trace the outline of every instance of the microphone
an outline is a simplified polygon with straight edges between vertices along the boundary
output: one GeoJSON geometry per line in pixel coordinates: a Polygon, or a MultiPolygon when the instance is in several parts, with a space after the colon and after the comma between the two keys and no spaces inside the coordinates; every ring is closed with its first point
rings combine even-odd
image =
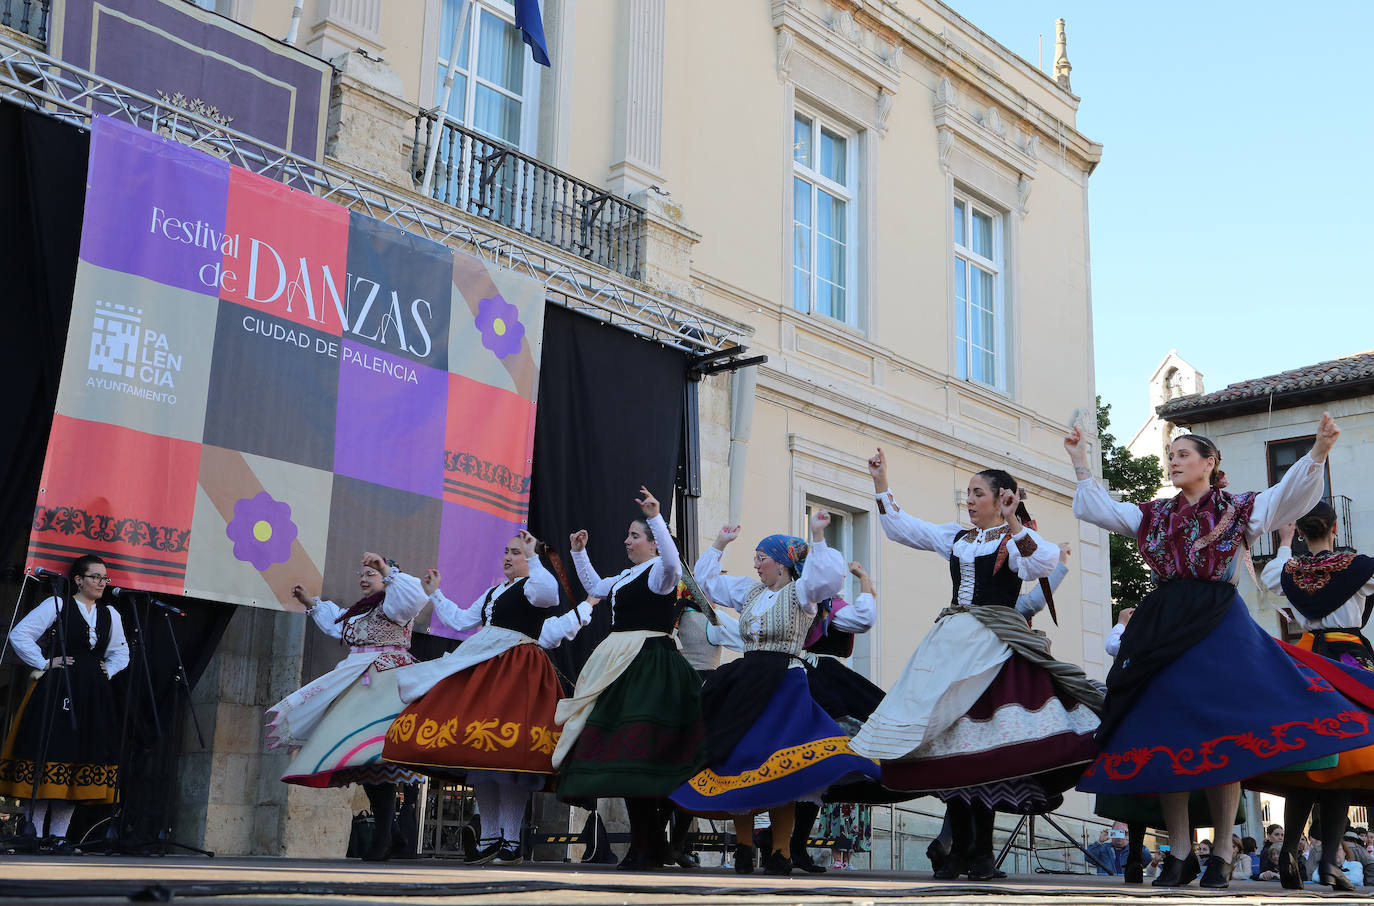
{"type": "Polygon", "coordinates": [[[66,574],[59,573],[40,566],[33,568],[32,573],[35,577],[47,579],[54,581],[61,581],[65,582],[67,578],[66,574]]]}
{"type": "Polygon", "coordinates": [[[119,587],[113,587],[109,589],[110,594],[115,597],[127,596],[131,598],[137,595],[142,595],[150,603],[178,616],[185,617],[185,612],[177,607],[168,604],[162,601],[151,598],[147,592],[119,587]]]}
{"type": "Polygon", "coordinates": [[[183,617],[187,614],[183,610],[159,600],[149,598],[150,602],[154,605],[159,607],[177,616],[183,617]]]}

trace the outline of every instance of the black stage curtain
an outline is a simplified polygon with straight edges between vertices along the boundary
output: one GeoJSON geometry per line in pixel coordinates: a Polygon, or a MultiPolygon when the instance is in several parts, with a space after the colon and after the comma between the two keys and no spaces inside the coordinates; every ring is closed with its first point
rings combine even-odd
{"type": "Polygon", "coordinates": [[[23,562],[56,400],[70,314],[83,213],[89,142],[88,131],[6,103],[0,103],[0,215],[6,227],[0,246],[0,271],[7,285],[0,297],[0,310],[12,343],[0,359],[0,385],[3,389],[9,430],[0,432],[0,460],[7,478],[0,486],[0,556],[23,562]]]}
{"type": "MultiPolygon", "coordinates": [[[[569,552],[568,537],[575,529],[588,529],[590,559],[601,576],[613,576],[629,566],[622,544],[630,521],[642,515],[635,502],[641,484],[647,486],[663,505],[664,517],[668,519],[681,455],[684,389],[688,362],[684,354],[552,304],[546,308],[533,463],[529,530],[560,553],[580,601],[585,592],[578,583],[569,552]]],[[[555,664],[567,680],[574,680],[591,651],[609,633],[609,607],[597,606],[593,621],[573,640],[553,652],[555,664]]]]}

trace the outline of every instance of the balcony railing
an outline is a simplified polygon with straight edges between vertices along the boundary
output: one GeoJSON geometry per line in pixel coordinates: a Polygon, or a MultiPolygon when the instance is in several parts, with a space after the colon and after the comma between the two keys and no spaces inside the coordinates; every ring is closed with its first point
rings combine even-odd
{"type": "MultiPolygon", "coordinates": [[[[483,134],[446,120],[438,131],[438,155],[430,195],[437,200],[638,280],[641,272],[644,210],[628,201],[541,162],[483,134]]],[[[423,185],[425,165],[438,118],[423,111],[416,116],[411,168],[416,187],[423,185]]]]}
{"type": "Polygon", "coordinates": [[[51,0],[0,0],[0,24],[21,32],[43,43],[47,42],[49,19],[51,0]]]}
{"type": "MultiPolygon", "coordinates": [[[[1336,552],[1351,552],[1355,551],[1353,527],[1351,523],[1351,499],[1343,495],[1323,496],[1322,501],[1328,503],[1335,509],[1337,518],[1337,533],[1335,547],[1336,552]]],[[[1269,532],[1258,538],[1251,552],[1253,560],[1267,560],[1275,556],[1279,545],[1278,532],[1269,532]]],[[[1309,552],[1307,546],[1300,535],[1295,535],[1292,547],[1294,555],[1301,555],[1309,552]]]]}

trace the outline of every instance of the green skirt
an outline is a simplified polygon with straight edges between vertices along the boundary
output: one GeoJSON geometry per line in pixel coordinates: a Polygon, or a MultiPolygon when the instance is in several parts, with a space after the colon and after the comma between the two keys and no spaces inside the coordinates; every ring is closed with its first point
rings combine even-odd
{"type": "Polygon", "coordinates": [[[597,699],[581,733],[561,767],[557,791],[564,799],[665,797],[704,767],[707,761],[705,728],[701,717],[700,677],[681,655],[670,637],[650,638],[624,672],[597,699]]]}

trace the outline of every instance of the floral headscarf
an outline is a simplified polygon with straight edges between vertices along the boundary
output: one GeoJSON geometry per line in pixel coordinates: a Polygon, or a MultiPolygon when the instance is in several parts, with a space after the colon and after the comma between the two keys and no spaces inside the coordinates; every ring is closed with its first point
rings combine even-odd
{"type": "Polygon", "coordinates": [[[766,537],[758,543],[755,549],[776,561],[791,568],[794,574],[800,575],[810,548],[802,538],[780,534],[775,534],[766,537]]]}

